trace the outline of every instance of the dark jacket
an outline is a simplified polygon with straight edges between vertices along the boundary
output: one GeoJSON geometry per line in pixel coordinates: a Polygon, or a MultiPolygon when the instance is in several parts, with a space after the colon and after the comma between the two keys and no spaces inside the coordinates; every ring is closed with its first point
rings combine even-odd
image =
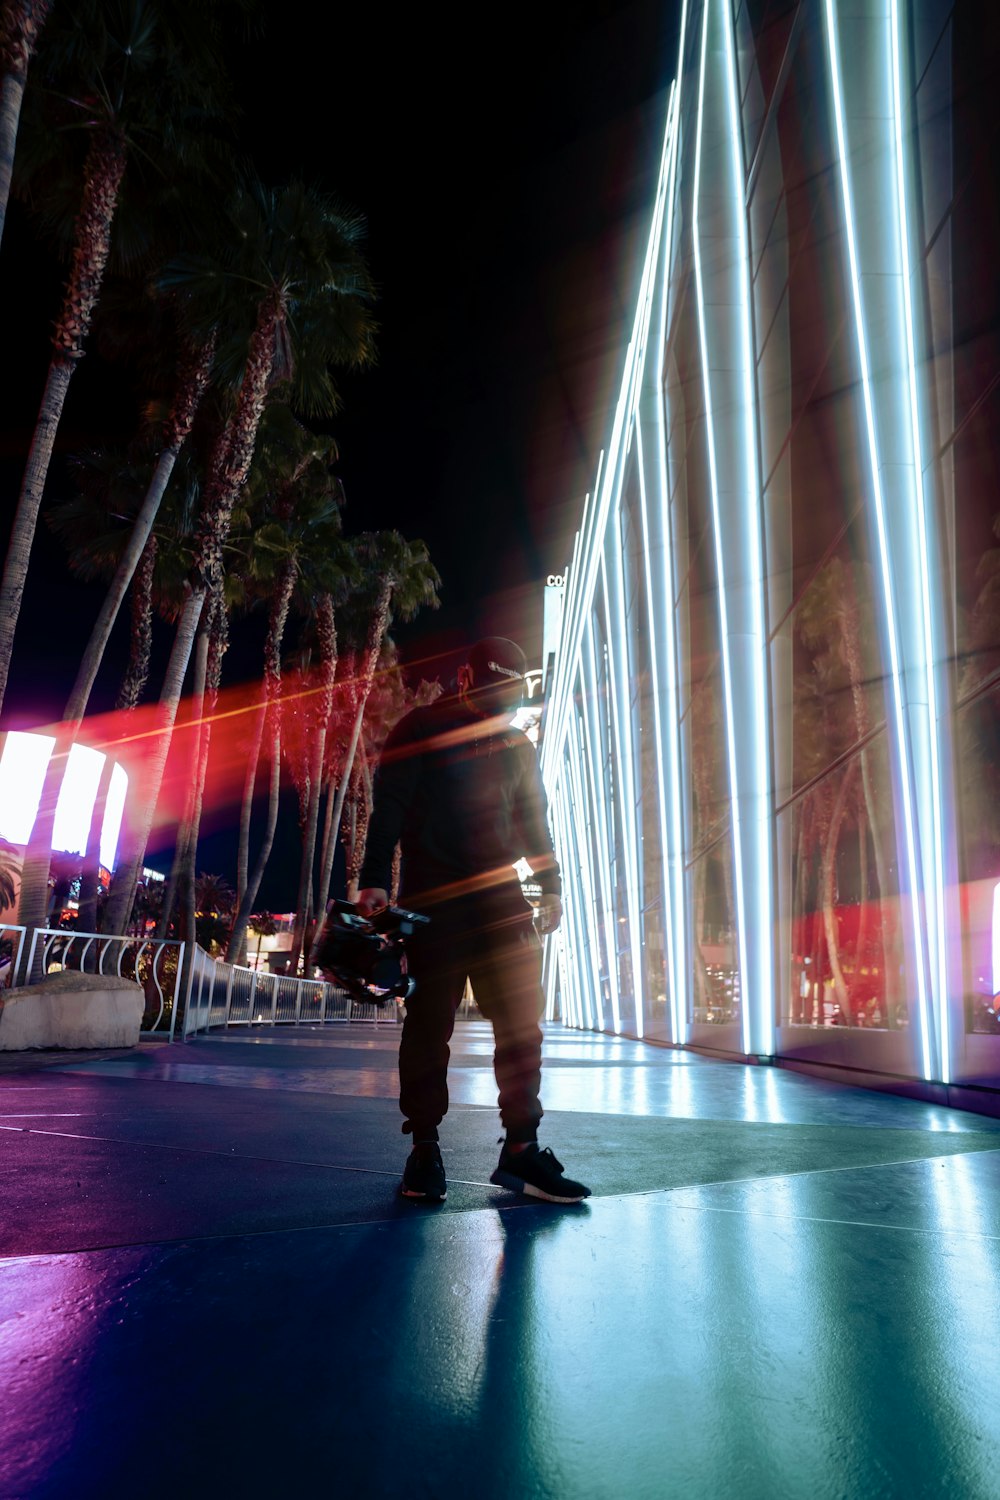
{"type": "Polygon", "coordinates": [[[545,797],[536,751],[522,731],[511,727],[493,735],[453,696],[406,714],[388,737],[374,782],[374,806],[359,885],[389,890],[394,848],[401,839],[403,861],[402,890],[410,900],[429,893],[437,897],[483,890],[521,891],[511,865],[522,856],[528,861],[543,892],[559,895],[560,877],[547,822],[545,797]]]}

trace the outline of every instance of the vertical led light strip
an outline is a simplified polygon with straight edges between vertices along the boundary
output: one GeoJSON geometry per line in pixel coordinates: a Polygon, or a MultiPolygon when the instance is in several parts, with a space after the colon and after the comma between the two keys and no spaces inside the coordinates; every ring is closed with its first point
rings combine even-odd
{"type": "Polygon", "coordinates": [[[574,609],[567,612],[560,650],[566,665],[557,682],[553,713],[543,748],[542,776],[550,776],[561,752],[568,724],[569,700],[568,686],[582,631],[582,622],[594,596],[601,551],[611,509],[620,494],[630,421],[638,382],[641,376],[645,352],[643,333],[647,320],[651,282],[658,256],[663,200],[671,136],[669,118],[662,147],[652,228],[646,249],[632,334],[626,351],[623,376],[613,422],[611,438],[595,490],[595,501],[591,514],[590,534],[581,544],[579,583],[574,609]]]}
{"type": "Polygon", "coordinates": [[[745,1050],[768,1055],[774,1051],[773,903],[770,818],[771,782],[769,765],[766,660],[767,641],[763,587],[764,583],[758,455],[756,437],[754,363],[750,301],[750,258],[745,201],[746,176],[743,163],[738,106],[733,9],[728,0],[720,0],[725,38],[735,219],[738,226],[740,305],[740,336],[743,366],[745,502],[749,547],[752,646],[753,742],[752,792],[756,814],[754,831],[755,915],[755,1005],[751,1006],[750,975],[745,980],[747,993],[743,1009],[745,1050]]]}
{"type": "MultiPolygon", "coordinates": [[[[671,955],[671,1008],[674,1043],[681,1045],[687,1041],[687,985],[686,914],[681,787],[682,764],[679,740],[679,698],[671,508],[667,461],[666,382],[663,371],[666,350],[678,156],[680,151],[681,107],[689,0],[683,0],[677,73],[673,97],[674,112],[666,205],[666,228],[663,238],[659,337],[656,348],[654,399],[656,418],[658,498],[663,541],[662,614],[664,637],[665,710],[657,722],[657,762],[660,781],[661,835],[663,842],[665,900],[668,923],[668,951],[671,955]],[[669,831],[667,825],[667,793],[664,786],[664,769],[669,785],[669,831]]],[[[655,652],[657,633],[647,529],[646,554],[650,638],[655,652]]],[[[638,431],[641,481],[645,478],[640,428],[638,431]]],[[[654,656],[654,681],[659,689],[658,657],[654,656]]],[[[648,526],[644,489],[642,493],[644,529],[648,526]]],[[[658,713],[660,709],[658,692],[653,702],[658,713]]]]}
{"type": "Polygon", "coordinates": [[[640,1040],[644,1034],[643,989],[639,903],[638,837],[635,812],[634,753],[629,677],[627,664],[620,506],[615,506],[611,516],[612,543],[616,562],[616,619],[612,625],[609,582],[607,574],[606,555],[602,553],[601,574],[608,642],[609,669],[611,676],[611,700],[615,707],[615,744],[618,761],[618,778],[624,864],[636,1031],[640,1040]]]}
{"type": "Polygon", "coordinates": [[[871,473],[890,662],[893,711],[899,758],[901,791],[917,979],[923,1078],[932,1078],[926,972],[920,917],[920,882],[904,707],[898,629],[877,443],[866,332],[862,304],[853,207],[847,156],[835,1],[825,0],[826,27],[853,305],[857,337],[871,473]]]}
{"type": "MultiPolygon", "coordinates": [[[[678,770],[675,763],[671,768],[669,799],[664,758],[665,740],[676,751],[676,685],[673,667],[673,631],[669,630],[665,650],[667,661],[667,728],[660,700],[660,671],[657,641],[657,615],[652,574],[652,562],[641,423],[637,413],[636,432],[639,475],[651,674],[653,681],[654,726],[657,774],[659,823],[662,857],[662,880],[664,907],[664,935],[668,960],[672,1040],[679,1045],[686,1041],[686,1028],[682,1020],[683,976],[683,895],[678,902],[672,879],[673,868],[683,865],[678,770]],[[668,832],[668,805],[673,828],[668,832]]],[[[671,627],[673,622],[672,570],[667,556],[666,610],[671,627]]],[[[664,506],[664,526],[669,532],[669,514],[664,506]]]]}
{"type": "MultiPolygon", "coordinates": [[[[564,945],[566,960],[562,976],[564,996],[570,1016],[570,1025],[579,1026],[583,1025],[576,979],[578,968],[572,912],[574,903],[572,898],[566,901],[563,925],[565,929],[564,945]]],[[[559,798],[555,803],[555,824],[557,829],[558,855],[561,864],[569,874],[569,883],[575,880],[572,863],[572,856],[566,832],[566,807],[564,798],[559,798]]]]}
{"type": "Polygon", "coordinates": [[[945,890],[941,775],[938,736],[939,720],[935,670],[936,658],[932,618],[932,599],[928,536],[928,505],[924,487],[913,308],[910,280],[911,269],[904,157],[900,20],[898,0],[890,0],[892,89],[897,207],[906,349],[907,392],[914,481],[914,495],[920,576],[920,605],[928,722],[927,729],[930,766],[932,897],[927,924],[939,1022],[940,1080],[949,1083],[951,1074],[946,941],[945,890]]]}
{"type": "MultiPolygon", "coordinates": [[[[598,784],[598,771],[601,765],[599,740],[596,751],[589,713],[585,711],[587,689],[584,683],[579,692],[583,707],[576,728],[580,744],[580,763],[584,790],[594,815],[594,843],[597,850],[597,889],[600,908],[598,915],[604,937],[604,953],[613,955],[613,925],[615,921],[612,899],[612,873],[607,845],[607,800],[604,794],[603,777],[598,784]]],[[[619,1031],[618,967],[609,960],[609,990],[612,1003],[612,1030],[619,1031]]],[[[600,978],[600,965],[598,965],[598,992],[600,996],[601,1028],[604,1029],[604,991],[600,978]]]]}
{"type": "Polygon", "coordinates": [[[598,834],[593,824],[590,801],[586,794],[580,771],[578,737],[574,732],[580,724],[578,720],[567,737],[567,762],[573,788],[574,804],[578,809],[583,828],[577,827],[578,842],[582,833],[586,841],[585,852],[580,862],[580,873],[582,880],[582,906],[588,918],[582,925],[586,933],[593,988],[593,1006],[597,1028],[604,1030],[604,1014],[597,940],[598,900],[594,882],[593,851],[598,834]]]}
{"type": "Polygon", "coordinates": [[[729,637],[729,624],[725,580],[711,379],[708,354],[704,286],[701,258],[699,208],[705,81],[710,0],[705,2],[700,65],[692,210],[692,233],[700,348],[703,377],[712,512],[719,599],[721,650],[724,684],[727,753],[729,769],[735,882],[737,909],[737,932],[740,961],[742,1002],[741,1009],[743,1047],[747,1054],[750,1050],[750,980],[746,946],[746,908],[743,878],[743,858],[729,637]]]}
{"type": "MultiPolygon", "coordinates": [[[[604,916],[605,945],[614,1033],[620,1034],[621,1026],[617,960],[617,945],[610,865],[609,841],[613,836],[613,814],[606,791],[604,768],[603,740],[598,720],[596,729],[588,709],[588,691],[585,672],[580,695],[590,743],[589,764],[592,796],[599,827],[607,835],[598,839],[598,855],[604,916]]],[[[591,683],[595,701],[599,690],[599,684],[592,618],[587,621],[587,641],[591,683]]]]}
{"type": "Polygon", "coordinates": [[[585,981],[585,971],[584,938],[582,916],[583,903],[579,877],[580,853],[571,801],[563,803],[564,835],[569,857],[573,861],[574,877],[574,899],[566,905],[572,940],[573,972],[574,989],[577,997],[577,1010],[582,1028],[594,1029],[596,1016],[593,998],[585,981]]]}

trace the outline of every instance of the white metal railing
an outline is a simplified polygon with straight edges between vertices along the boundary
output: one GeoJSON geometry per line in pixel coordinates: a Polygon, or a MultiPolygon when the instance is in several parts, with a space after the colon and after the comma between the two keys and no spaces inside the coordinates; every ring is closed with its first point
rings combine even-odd
{"type": "Polygon", "coordinates": [[[347,992],[321,979],[296,978],[248,968],[214,959],[198,946],[190,954],[182,1030],[184,1039],[215,1028],[308,1024],[368,1022],[374,1024],[395,1024],[400,1017],[397,1005],[380,1006],[355,1002],[347,992]]]}
{"type": "Polygon", "coordinates": [[[11,988],[20,969],[25,939],[26,930],[24,926],[12,924],[0,925],[0,989],[11,988]]]}
{"type": "Polygon", "coordinates": [[[21,927],[17,955],[10,969],[25,984],[38,983],[54,972],[73,971],[131,979],[142,985],[146,998],[142,1030],[143,1035],[168,1033],[173,1040],[177,1018],[178,976],[182,973],[185,944],[177,940],[80,932],[69,929],[36,928],[32,931],[26,962],[22,972],[20,961],[26,931],[21,927]]]}
{"type": "Polygon", "coordinates": [[[22,926],[0,926],[0,989],[40,982],[53,973],[69,971],[114,975],[141,983],[147,998],[141,1034],[185,1038],[219,1027],[366,1022],[376,1024],[395,1024],[400,1017],[396,1004],[381,1007],[354,1001],[347,992],[325,981],[276,975],[216,960],[198,946],[189,950],[186,964],[184,941],[81,932],[68,929],[34,928],[25,956],[26,929],[22,926]]]}

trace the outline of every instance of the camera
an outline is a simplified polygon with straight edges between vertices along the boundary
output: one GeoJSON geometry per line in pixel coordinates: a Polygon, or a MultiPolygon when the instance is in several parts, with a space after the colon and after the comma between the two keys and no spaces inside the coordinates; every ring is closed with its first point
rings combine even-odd
{"type": "Polygon", "coordinates": [[[312,948],[310,962],[330,982],[347,991],[354,999],[368,1003],[383,1004],[395,999],[406,999],[416,986],[406,969],[405,940],[416,928],[429,922],[429,917],[390,905],[368,918],[362,916],[355,905],[344,901],[332,900],[312,948]]]}

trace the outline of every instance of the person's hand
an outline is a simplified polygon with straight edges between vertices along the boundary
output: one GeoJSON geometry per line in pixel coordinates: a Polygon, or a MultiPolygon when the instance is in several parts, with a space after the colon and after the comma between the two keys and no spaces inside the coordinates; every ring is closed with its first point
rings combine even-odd
{"type": "Polygon", "coordinates": [[[548,935],[556,930],[561,922],[563,911],[561,900],[559,896],[548,894],[542,896],[541,900],[535,910],[533,918],[536,930],[540,936],[548,935]]]}
{"type": "Polygon", "coordinates": [[[366,888],[359,891],[356,904],[360,915],[367,918],[375,912],[383,909],[390,903],[387,891],[381,888],[366,888]]]}

